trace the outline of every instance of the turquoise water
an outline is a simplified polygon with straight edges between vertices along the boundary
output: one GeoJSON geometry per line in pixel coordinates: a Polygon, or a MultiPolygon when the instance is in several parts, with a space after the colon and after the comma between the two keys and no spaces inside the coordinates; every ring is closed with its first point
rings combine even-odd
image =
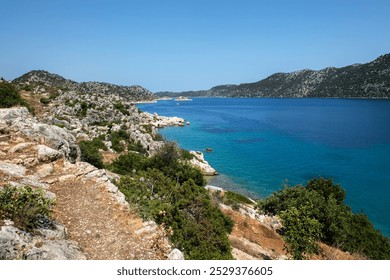
{"type": "Polygon", "coordinates": [[[385,235],[390,236],[390,101],[385,100],[331,99],[246,99],[224,98],[197,98],[190,102],[160,101],[154,104],[139,104],[139,109],[152,113],[156,112],[160,115],[181,117],[190,122],[190,126],[161,128],[160,133],[168,139],[177,142],[182,148],[205,151],[205,147],[211,147],[214,151],[205,154],[205,158],[221,174],[212,179],[211,184],[243,193],[255,197],[265,197],[286,185],[302,184],[314,177],[322,176],[328,178],[333,178],[335,182],[341,184],[347,192],[347,203],[356,212],[363,211],[385,235]]]}

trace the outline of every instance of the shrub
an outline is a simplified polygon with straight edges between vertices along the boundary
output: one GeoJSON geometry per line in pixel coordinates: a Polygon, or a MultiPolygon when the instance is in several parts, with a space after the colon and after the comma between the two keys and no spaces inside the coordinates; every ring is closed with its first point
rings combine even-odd
{"type": "Polygon", "coordinates": [[[181,157],[181,151],[174,142],[168,142],[163,145],[157,152],[154,156],[150,158],[148,166],[151,168],[155,168],[163,171],[165,175],[181,183],[182,183],[190,179],[194,180],[197,185],[204,186],[206,182],[202,173],[200,170],[180,161],[181,157]]]}
{"type": "Polygon", "coordinates": [[[53,93],[50,93],[49,97],[45,98],[47,97],[42,97],[40,100],[41,103],[45,105],[49,104],[50,102],[59,96],[59,93],[55,92],[51,92],[53,93]]]}
{"type": "Polygon", "coordinates": [[[80,109],[77,114],[78,117],[86,117],[87,111],[89,107],[90,107],[88,103],[84,101],[83,100],[80,104],[80,109]]]}
{"type": "Polygon", "coordinates": [[[27,91],[31,91],[32,90],[30,86],[26,84],[22,86],[21,89],[27,91]]]}
{"type": "Polygon", "coordinates": [[[129,143],[130,139],[130,136],[125,130],[121,129],[120,130],[111,132],[111,133],[109,136],[109,140],[111,141],[112,145],[112,149],[119,153],[124,151],[125,148],[126,147],[121,144],[122,139],[125,143],[129,143]]]}
{"type": "Polygon", "coordinates": [[[195,156],[188,151],[189,150],[181,149],[181,158],[185,160],[192,160],[195,156]]]}
{"type": "Polygon", "coordinates": [[[39,189],[33,189],[28,186],[18,188],[9,186],[6,186],[0,190],[0,219],[9,219],[13,220],[16,226],[22,229],[31,230],[38,227],[43,218],[48,218],[51,214],[51,209],[54,204],[54,201],[46,198],[44,192],[39,189]]]}
{"type": "Polygon", "coordinates": [[[117,173],[121,175],[129,175],[133,173],[133,170],[146,170],[148,159],[145,157],[139,154],[135,153],[129,153],[121,155],[115,160],[114,160],[108,168],[113,172],[117,173]]]}
{"type": "Polygon", "coordinates": [[[146,154],[147,150],[143,147],[140,141],[135,142],[131,141],[132,142],[128,143],[128,147],[127,145],[128,151],[132,151],[137,152],[142,154],[146,154]]]}
{"type": "Polygon", "coordinates": [[[154,220],[159,224],[163,224],[170,234],[170,238],[174,245],[183,251],[187,259],[232,259],[231,250],[227,235],[232,230],[233,224],[230,218],[226,216],[213,204],[206,190],[202,187],[195,184],[192,179],[180,184],[157,169],[148,169],[148,172],[143,171],[131,176],[122,177],[119,186],[129,202],[137,205],[139,213],[145,218],[154,220]]]}
{"type": "Polygon", "coordinates": [[[313,254],[318,253],[319,248],[317,242],[320,239],[322,226],[315,218],[311,217],[310,213],[304,205],[298,208],[292,207],[286,210],[281,212],[280,216],[283,221],[283,227],[282,231],[283,237],[286,242],[286,250],[292,255],[293,259],[300,260],[305,259],[308,254],[313,254]]]}
{"type": "Polygon", "coordinates": [[[224,204],[232,206],[233,209],[238,210],[239,206],[239,204],[253,204],[253,202],[247,197],[238,193],[227,191],[224,195],[222,201],[224,204]]]}
{"type": "Polygon", "coordinates": [[[93,165],[98,168],[103,168],[104,166],[103,162],[103,158],[99,150],[101,140],[95,140],[99,138],[95,138],[95,139],[91,141],[80,141],[79,145],[81,152],[81,160],[89,163],[93,165]]]}
{"type": "Polygon", "coordinates": [[[28,103],[24,100],[21,97],[14,86],[9,83],[4,82],[0,83],[0,108],[9,108],[14,106],[19,105],[27,107],[30,111],[32,110],[28,103]]]}
{"type": "Polygon", "coordinates": [[[159,133],[155,133],[157,134],[152,135],[153,140],[156,141],[164,141],[164,137],[159,133]]]}
{"type": "Polygon", "coordinates": [[[167,143],[152,157],[148,158],[136,153],[129,153],[118,158],[110,164],[109,169],[119,174],[123,175],[118,185],[120,189],[130,203],[137,206],[138,211],[143,218],[152,219],[166,228],[172,243],[184,252],[187,259],[232,259],[231,250],[227,234],[231,232],[233,225],[232,220],[221,212],[211,199],[204,187],[205,181],[202,173],[197,169],[180,162],[180,151],[174,143],[167,143]]]}
{"type": "Polygon", "coordinates": [[[122,113],[122,114],[126,115],[130,115],[130,114],[127,109],[129,108],[127,107],[120,102],[114,104],[114,108],[122,113]]]}
{"type": "Polygon", "coordinates": [[[346,196],[346,193],[344,189],[342,189],[340,185],[335,185],[332,179],[326,179],[322,177],[318,178],[315,178],[306,183],[306,188],[309,190],[313,190],[320,194],[321,196],[325,198],[326,201],[330,199],[332,197],[336,200],[337,204],[343,204],[346,196]]]}
{"type": "Polygon", "coordinates": [[[49,104],[51,100],[48,98],[42,97],[44,98],[40,98],[40,102],[45,105],[49,104]]]}
{"type": "Polygon", "coordinates": [[[142,127],[144,131],[145,132],[151,135],[153,132],[153,126],[150,124],[145,124],[143,125],[142,126],[142,127]]]}

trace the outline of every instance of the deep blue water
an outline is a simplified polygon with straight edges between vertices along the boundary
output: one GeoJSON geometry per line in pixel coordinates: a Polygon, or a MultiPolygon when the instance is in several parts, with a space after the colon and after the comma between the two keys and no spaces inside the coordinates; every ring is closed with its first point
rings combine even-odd
{"type": "Polygon", "coordinates": [[[290,185],[302,184],[314,177],[322,176],[328,178],[332,178],[347,191],[347,203],[356,212],[363,211],[385,235],[390,236],[390,101],[384,100],[336,99],[247,99],[225,98],[197,98],[190,102],[160,101],[154,104],[138,104],[139,109],[152,113],[156,112],[160,115],[181,117],[192,123],[188,126],[163,128],[159,132],[168,139],[176,141],[182,148],[205,151],[205,147],[211,147],[214,151],[205,154],[206,160],[221,173],[212,179],[211,184],[238,191],[253,197],[266,197],[274,191],[283,187],[286,183],[290,185]]]}

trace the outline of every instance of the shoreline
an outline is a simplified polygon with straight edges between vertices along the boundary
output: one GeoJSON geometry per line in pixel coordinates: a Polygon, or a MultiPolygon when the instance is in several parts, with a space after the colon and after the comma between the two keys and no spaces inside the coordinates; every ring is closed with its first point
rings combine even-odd
{"type": "MultiPolygon", "coordinates": [[[[235,184],[230,184],[230,182],[227,182],[230,190],[237,191],[242,194],[246,195],[253,198],[264,198],[269,196],[273,192],[282,187],[283,182],[287,182],[283,179],[287,178],[289,179],[288,183],[292,186],[299,184],[303,184],[310,179],[308,177],[304,177],[304,172],[300,173],[291,174],[287,169],[287,173],[283,172],[280,177],[280,181],[273,173],[270,177],[261,175],[250,175],[254,178],[262,178],[265,180],[257,182],[261,182],[257,186],[255,181],[249,181],[250,187],[247,192],[243,186],[235,188],[235,184]],[[275,176],[278,180],[273,180],[275,176]],[[254,192],[257,195],[253,195],[254,192]]],[[[326,174],[327,169],[322,169],[318,172],[314,172],[311,174],[306,174],[312,178],[319,175],[329,177],[338,178],[337,182],[341,184],[351,195],[349,198],[349,206],[354,209],[354,212],[358,212],[360,208],[365,208],[365,212],[369,215],[370,219],[377,224],[374,226],[382,231],[380,232],[387,233],[388,231],[384,220],[373,215],[372,214],[374,208],[368,209],[365,202],[362,203],[359,199],[355,199],[356,195],[353,193],[350,186],[357,180],[352,181],[344,178],[345,177],[340,177],[340,170],[342,171],[345,169],[333,168],[326,174]],[[341,178],[342,180],[338,180],[341,178]]],[[[305,98],[305,100],[299,101],[300,100],[293,101],[299,98],[293,98],[295,99],[290,99],[292,103],[291,104],[311,104],[311,100],[313,100],[313,104],[335,104],[337,107],[337,104],[345,104],[345,106],[349,106],[359,108],[364,108],[365,104],[374,106],[380,108],[388,108],[388,99],[384,99],[383,106],[380,102],[382,99],[372,99],[376,101],[371,101],[372,98],[369,99],[355,98],[353,100],[349,99],[344,99],[345,101],[339,99],[333,98],[305,98]]],[[[200,144],[198,146],[195,141],[190,140],[197,135],[197,130],[192,129],[184,131],[174,129],[166,132],[166,135],[171,135],[172,139],[183,139],[185,145],[186,143],[186,148],[190,149],[195,147],[201,149],[209,142],[208,138],[203,138],[197,142],[200,144]],[[181,137],[178,135],[188,135],[190,136],[181,137]],[[198,142],[202,140],[202,144],[198,142]]],[[[165,103],[161,103],[161,108],[165,109],[160,111],[168,115],[176,114],[177,115],[182,115],[187,118],[191,120],[194,125],[198,126],[200,124],[196,124],[204,119],[199,120],[191,113],[187,113],[186,109],[182,108],[170,108],[170,102],[165,103]]],[[[225,169],[225,166],[229,165],[229,162],[218,162],[214,163],[218,165],[218,168],[221,173],[218,177],[224,176],[224,170],[229,172],[230,178],[235,179],[234,174],[231,169],[225,169]]],[[[199,97],[198,101],[194,100],[195,104],[190,106],[191,108],[195,106],[201,107],[204,104],[209,104],[208,97],[199,97]]],[[[159,104],[155,105],[145,106],[145,110],[155,110],[159,112],[159,104]]],[[[231,101],[227,100],[220,100],[224,106],[226,101],[227,105],[235,102],[233,97],[231,101]]],[[[254,100],[263,98],[241,98],[242,100],[249,99],[247,102],[243,102],[242,104],[251,104],[250,99],[254,100]]],[[[345,150],[339,149],[335,155],[340,153],[340,158],[345,154],[345,150]]],[[[213,185],[213,181],[215,177],[208,177],[207,179],[208,183],[213,185]]],[[[360,154],[356,154],[357,157],[355,161],[360,164],[361,158],[360,154]]],[[[219,186],[226,188],[223,180],[221,180],[220,184],[215,184],[219,186]]],[[[205,154],[206,160],[208,156],[215,160],[215,156],[205,154]]],[[[310,166],[302,164],[302,166],[306,168],[305,170],[310,170],[310,166]]],[[[218,104],[218,99],[214,99],[215,100],[209,103],[213,104],[218,104]]],[[[236,181],[243,182],[248,182],[240,180],[241,176],[238,172],[237,174],[239,179],[236,181]]],[[[277,100],[281,99],[272,99],[276,100],[270,104],[279,104],[277,100]]],[[[281,105],[285,103],[290,104],[288,101],[281,100],[281,105]]],[[[326,152],[331,152],[331,148],[326,148],[326,152]]],[[[331,162],[335,161],[332,159],[326,159],[327,161],[331,162]]],[[[345,170],[348,171],[352,168],[346,167],[345,170]]],[[[382,200],[378,201],[379,205],[382,205],[382,200]]],[[[242,103],[237,98],[238,105],[242,103]]],[[[377,197],[377,195],[372,195],[373,199],[377,197]]],[[[371,180],[363,180],[363,182],[368,182],[371,180]]],[[[384,178],[388,176],[382,176],[379,178],[384,178]]],[[[298,155],[302,154],[301,152],[297,152],[298,155]]],[[[368,149],[366,153],[371,153],[368,149]]],[[[288,100],[288,98],[283,98],[284,100],[288,100]]],[[[178,143],[181,144],[181,142],[177,140],[178,143]]],[[[217,150],[217,146],[213,148],[217,150]]],[[[257,102],[262,104],[262,101],[257,102]]],[[[215,179],[217,182],[220,179],[215,179]]],[[[387,210],[387,207],[382,208],[387,210]]],[[[274,171],[280,173],[280,171],[274,171]]],[[[209,144],[212,145],[217,145],[215,144],[209,144]]],[[[359,188],[358,192],[359,191],[361,193],[359,188]]],[[[267,170],[271,168],[267,168],[267,170]]],[[[239,173],[240,171],[237,169],[239,173]]]]}

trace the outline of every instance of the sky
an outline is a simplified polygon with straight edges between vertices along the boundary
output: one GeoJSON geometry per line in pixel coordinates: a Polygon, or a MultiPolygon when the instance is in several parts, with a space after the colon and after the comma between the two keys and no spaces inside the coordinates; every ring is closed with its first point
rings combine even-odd
{"type": "Polygon", "coordinates": [[[259,81],[277,72],[290,72],[303,69],[319,70],[331,66],[340,67],[356,63],[366,63],[390,51],[390,1],[368,0],[266,0],[223,0],[183,0],[179,1],[167,0],[33,0],[0,0],[0,76],[10,80],[20,76],[31,70],[46,70],[77,82],[90,81],[107,82],[122,85],[140,85],[152,91],[177,91],[207,89],[220,84],[236,84],[259,81]]]}

